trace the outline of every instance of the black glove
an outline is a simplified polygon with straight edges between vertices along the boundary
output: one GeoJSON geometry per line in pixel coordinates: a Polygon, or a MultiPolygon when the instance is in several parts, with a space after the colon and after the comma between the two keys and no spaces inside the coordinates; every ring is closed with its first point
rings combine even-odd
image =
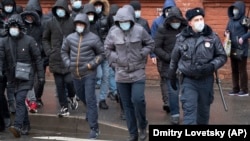
{"type": "Polygon", "coordinates": [[[175,71],[171,69],[170,69],[168,73],[168,76],[170,80],[171,87],[175,90],[177,90],[176,81],[177,83],[176,72],[177,71],[175,71]]]}
{"type": "Polygon", "coordinates": [[[214,72],[214,65],[212,63],[208,63],[206,64],[200,65],[197,67],[197,71],[200,73],[205,74],[210,74],[214,72]]]}
{"type": "Polygon", "coordinates": [[[39,77],[38,82],[40,86],[44,86],[45,82],[45,79],[44,78],[40,78],[39,77]]]}

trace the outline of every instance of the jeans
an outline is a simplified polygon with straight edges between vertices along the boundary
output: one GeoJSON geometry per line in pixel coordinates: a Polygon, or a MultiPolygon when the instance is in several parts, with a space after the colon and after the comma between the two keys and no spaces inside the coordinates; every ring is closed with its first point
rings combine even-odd
{"type": "Polygon", "coordinates": [[[54,75],[55,82],[56,86],[56,90],[58,95],[59,101],[60,106],[63,107],[68,107],[67,93],[68,91],[68,97],[73,97],[75,96],[75,92],[72,78],[71,73],[63,74],[54,73],[53,75],[54,75]],[[66,90],[65,88],[67,88],[67,92],[66,90]]]}
{"type": "Polygon", "coordinates": [[[232,78],[233,86],[233,91],[235,92],[239,92],[241,89],[244,93],[248,93],[248,81],[247,64],[247,57],[244,58],[240,61],[233,59],[231,59],[232,78]]]}
{"type": "Polygon", "coordinates": [[[98,114],[97,103],[97,99],[95,93],[96,74],[97,73],[92,73],[94,74],[89,74],[89,75],[80,79],[76,79],[76,78],[73,79],[74,85],[76,92],[77,95],[82,102],[86,105],[87,109],[86,117],[88,120],[88,124],[89,122],[90,129],[98,129],[98,114]]]}
{"type": "Polygon", "coordinates": [[[16,112],[15,116],[14,125],[15,127],[22,128],[23,125],[30,125],[29,117],[28,116],[28,112],[27,108],[25,104],[25,99],[27,95],[28,91],[29,90],[21,90],[23,91],[18,91],[16,94],[16,112]]]}
{"type": "Polygon", "coordinates": [[[102,69],[102,74],[101,83],[100,90],[99,101],[105,100],[108,94],[109,82],[108,83],[109,79],[108,81],[109,77],[109,67],[108,62],[109,61],[105,60],[100,64],[102,69]]]}
{"type": "MultiPolygon", "coordinates": [[[[170,79],[166,79],[167,90],[169,101],[170,114],[175,117],[179,116],[179,89],[175,90],[172,88],[171,84],[170,79]]],[[[178,81],[176,85],[178,89],[179,86],[178,81]]]]}
{"type": "Polygon", "coordinates": [[[200,124],[205,125],[209,123],[210,111],[210,105],[212,104],[214,97],[213,87],[214,83],[214,79],[213,75],[200,79],[191,79],[187,77],[184,77],[182,85],[182,94],[180,98],[182,103],[183,113],[183,124],[188,125],[193,124],[191,125],[200,124]]]}
{"type": "Polygon", "coordinates": [[[145,129],[147,125],[146,114],[146,105],[144,92],[145,90],[145,79],[143,79],[138,81],[130,83],[118,83],[117,81],[117,86],[118,90],[120,93],[121,99],[123,106],[126,118],[127,128],[128,126],[129,134],[132,136],[138,136],[138,125],[140,129],[145,129]],[[138,119],[138,123],[137,121],[138,119]]]}
{"type": "Polygon", "coordinates": [[[101,65],[98,65],[97,69],[96,82],[97,85],[101,85],[102,72],[102,68],[101,65]]]}
{"type": "Polygon", "coordinates": [[[113,94],[117,94],[117,88],[115,78],[115,74],[114,70],[110,67],[109,68],[109,92],[111,92],[113,94]]]}

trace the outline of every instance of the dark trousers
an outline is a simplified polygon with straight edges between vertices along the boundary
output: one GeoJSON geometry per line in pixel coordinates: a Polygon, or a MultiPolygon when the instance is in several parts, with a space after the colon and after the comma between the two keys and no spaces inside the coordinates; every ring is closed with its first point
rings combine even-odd
{"type": "Polygon", "coordinates": [[[18,91],[15,95],[16,99],[16,112],[15,116],[14,125],[16,127],[21,128],[26,125],[30,125],[29,117],[28,116],[28,112],[27,108],[25,104],[25,100],[28,92],[28,90],[20,90],[22,91],[18,91]]]}
{"type": "Polygon", "coordinates": [[[231,63],[232,75],[233,91],[235,92],[239,92],[241,90],[246,93],[248,93],[248,81],[247,64],[247,57],[246,57],[241,60],[241,61],[234,59],[231,58],[231,63]]]}
{"type": "Polygon", "coordinates": [[[213,75],[205,78],[199,79],[191,79],[187,77],[184,77],[182,85],[182,93],[180,99],[182,104],[183,114],[183,124],[187,125],[191,125],[200,124],[205,125],[209,123],[210,111],[210,106],[213,101],[214,97],[213,87],[214,81],[213,75]]]}
{"type": "Polygon", "coordinates": [[[2,113],[5,119],[6,118],[10,118],[10,112],[9,114],[8,104],[7,100],[5,96],[5,92],[7,85],[7,81],[6,77],[3,77],[2,81],[1,79],[0,82],[0,92],[1,106],[1,110],[0,110],[2,113]]]}
{"type": "Polygon", "coordinates": [[[5,89],[4,84],[2,80],[0,80],[0,131],[3,131],[5,129],[4,116],[4,98],[5,100],[4,91],[5,89]]]}
{"type": "Polygon", "coordinates": [[[117,82],[117,86],[118,90],[120,93],[121,99],[123,106],[126,118],[127,125],[129,132],[130,135],[133,136],[138,136],[138,125],[140,129],[145,129],[147,125],[146,114],[146,105],[144,93],[145,89],[145,79],[130,83],[121,83],[117,82]],[[138,119],[138,123],[137,121],[138,119]]]}
{"type": "MultiPolygon", "coordinates": [[[[37,72],[35,73],[34,82],[34,90],[36,97],[36,99],[41,99],[41,98],[43,94],[44,88],[44,86],[45,82],[42,86],[39,82],[37,72]]],[[[46,73],[46,66],[44,66],[44,73],[46,73]]]]}
{"type": "Polygon", "coordinates": [[[68,97],[73,97],[75,96],[75,92],[72,78],[71,73],[63,74],[53,73],[55,81],[57,93],[58,93],[59,103],[61,107],[68,107],[67,95],[68,93],[68,97]]]}
{"type": "Polygon", "coordinates": [[[86,119],[88,119],[88,124],[89,122],[90,129],[95,129],[95,130],[99,129],[98,124],[98,114],[97,103],[97,99],[95,93],[96,75],[96,73],[92,73],[94,74],[87,75],[87,76],[80,79],[74,79],[74,84],[77,96],[79,97],[81,101],[85,104],[87,108],[86,119]]]}

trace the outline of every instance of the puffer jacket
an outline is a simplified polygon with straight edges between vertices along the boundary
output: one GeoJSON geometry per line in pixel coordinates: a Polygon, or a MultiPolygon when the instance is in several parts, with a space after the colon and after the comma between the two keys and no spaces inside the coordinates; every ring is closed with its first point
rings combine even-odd
{"type": "Polygon", "coordinates": [[[155,43],[155,48],[154,53],[156,54],[157,58],[157,66],[160,76],[166,78],[168,73],[171,56],[172,51],[174,47],[176,39],[176,35],[180,33],[187,25],[187,22],[182,15],[181,11],[180,10],[178,7],[172,7],[170,10],[168,17],[165,19],[164,23],[160,26],[159,27],[157,31],[154,39],[155,43]],[[170,24],[173,19],[177,19],[179,20],[181,24],[179,28],[177,29],[172,28],[170,24]]]}
{"type": "Polygon", "coordinates": [[[208,25],[205,25],[205,27],[202,32],[198,33],[195,33],[190,26],[186,27],[177,37],[176,43],[174,48],[172,52],[170,66],[171,71],[176,71],[177,69],[182,72],[185,76],[192,78],[202,78],[207,76],[212,75],[212,71],[211,74],[204,74],[201,72],[199,73],[196,71],[197,65],[211,63],[214,65],[214,69],[216,70],[223,66],[226,62],[227,58],[226,54],[219,37],[216,35],[208,25]]]}
{"type": "Polygon", "coordinates": [[[69,35],[70,34],[74,32],[75,28],[73,21],[73,20],[70,16],[70,12],[69,12],[67,0],[57,0],[55,4],[52,8],[52,12],[53,16],[51,20],[50,20],[46,23],[46,27],[44,29],[42,40],[43,47],[46,55],[47,56],[49,57],[49,68],[52,73],[56,73],[63,74],[69,73],[69,70],[65,67],[63,62],[60,56],[61,56],[61,48],[63,41],[63,39],[69,35]],[[63,18],[59,18],[56,13],[56,9],[59,7],[63,7],[66,11],[66,16],[63,18]],[[60,29],[59,27],[61,27],[61,31],[60,29]]]}
{"type": "Polygon", "coordinates": [[[66,67],[68,67],[70,71],[75,78],[81,78],[91,73],[96,72],[96,67],[103,61],[104,57],[104,51],[103,44],[100,39],[97,35],[89,31],[89,23],[88,18],[86,14],[80,13],[75,17],[74,22],[80,22],[85,24],[86,25],[83,33],[79,34],[78,32],[75,32],[71,34],[64,40],[61,51],[61,57],[66,67]]]}
{"type": "Polygon", "coordinates": [[[115,25],[111,28],[107,37],[104,45],[106,57],[108,58],[109,63],[115,70],[115,81],[123,83],[129,83],[137,81],[146,77],[145,73],[145,69],[147,61],[147,56],[154,48],[154,42],[152,38],[142,26],[134,22],[134,14],[130,13],[128,8],[123,7],[118,10],[116,16],[114,17],[115,25]],[[122,30],[119,25],[119,21],[131,21],[131,28],[127,31],[122,30]]]}
{"type": "MultiPolygon", "coordinates": [[[[44,73],[43,64],[38,46],[36,42],[32,37],[21,32],[20,33],[17,37],[13,37],[9,35],[8,36],[1,39],[0,44],[0,71],[2,71],[2,69],[6,69],[6,74],[8,82],[15,85],[15,90],[18,91],[26,89],[31,89],[33,88],[34,78],[34,72],[36,69],[38,77],[39,78],[45,78],[44,73]],[[16,62],[18,62],[30,64],[34,64],[36,65],[31,65],[32,67],[30,75],[30,80],[20,80],[15,78],[15,67],[14,67],[16,62]],[[13,55],[11,50],[9,49],[12,48],[13,50],[13,55]],[[3,65],[5,65],[5,68],[3,68],[3,65]],[[15,59],[12,58],[14,57],[15,59]]],[[[18,24],[21,29],[23,24],[21,18],[19,14],[14,14],[10,17],[9,21],[12,20],[11,24],[18,24]]],[[[8,31],[10,26],[8,24],[8,31]]]]}
{"type": "Polygon", "coordinates": [[[245,3],[241,1],[237,1],[231,5],[228,9],[228,13],[229,21],[226,28],[230,33],[231,45],[232,45],[231,47],[232,49],[239,48],[240,48],[244,50],[244,56],[247,57],[248,55],[248,47],[249,45],[248,40],[250,37],[250,32],[248,32],[248,28],[247,27],[242,25],[242,22],[245,17],[245,3]],[[237,17],[234,17],[233,12],[233,8],[236,7],[239,9],[239,13],[237,17]],[[238,39],[241,38],[243,39],[243,44],[241,45],[239,45],[238,39]]]}

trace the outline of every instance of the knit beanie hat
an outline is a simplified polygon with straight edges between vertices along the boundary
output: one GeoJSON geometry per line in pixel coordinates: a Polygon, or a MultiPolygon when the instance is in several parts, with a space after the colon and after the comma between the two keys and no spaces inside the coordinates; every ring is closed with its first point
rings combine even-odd
{"type": "Polygon", "coordinates": [[[140,2],[136,0],[132,0],[130,3],[130,4],[134,9],[135,10],[141,10],[141,6],[140,2]]]}
{"type": "Polygon", "coordinates": [[[187,20],[189,21],[194,17],[200,15],[204,17],[205,15],[204,10],[202,8],[198,7],[195,8],[187,10],[186,15],[185,15],[187,20]]]}

